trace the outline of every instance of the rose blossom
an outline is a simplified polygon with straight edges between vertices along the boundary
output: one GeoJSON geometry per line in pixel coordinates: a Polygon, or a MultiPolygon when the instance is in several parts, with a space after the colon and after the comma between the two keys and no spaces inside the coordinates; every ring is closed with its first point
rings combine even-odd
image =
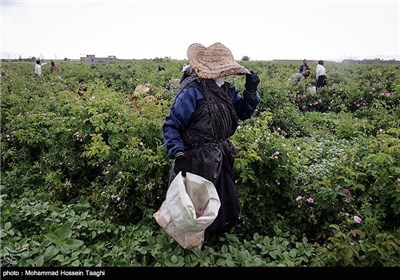
{"type": "Polygon", "coordinates": [[[343,193],[346,195],[350,196],[351,194],[349,189],[343,189],[343,193]]]}

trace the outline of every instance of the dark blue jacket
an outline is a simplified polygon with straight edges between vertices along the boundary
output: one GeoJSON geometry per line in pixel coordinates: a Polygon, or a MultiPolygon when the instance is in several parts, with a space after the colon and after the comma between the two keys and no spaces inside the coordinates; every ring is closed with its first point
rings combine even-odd
{"type": "Polygon", "coordinates": [[[310,70],[311,72],[311,67],[308,65],[301,65],[299,68],[299,72],[302,73],[307,70],[310,70]]]}
{"type": "MultiPolygon", "coordinates": [[[[187,127],[191,120],[193,113],[204,104],[204,96],[202,91],[194,87],[190,87],[182,90],[177,96],[174,103],[172,105],[163,126],[163,140],[168,152],[168,156],[172,158],[178,151],[184,151],[184,145],[179,132],[187,127]]],[[[237,115],[240,120],[244,120],[251,117],[260,101],[260,97],[258,93],[253,94],[245,90],[244,90],[242,98],[236,88],[230,85],[229,88],[229,95],[233,102],[237,115]]]]}

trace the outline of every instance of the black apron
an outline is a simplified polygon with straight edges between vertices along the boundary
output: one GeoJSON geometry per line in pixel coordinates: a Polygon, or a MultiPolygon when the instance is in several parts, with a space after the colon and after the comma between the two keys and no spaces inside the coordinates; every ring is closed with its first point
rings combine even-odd
{"type": "MultiPolygon", "coordinates": [[[[186,171],[203,177],[214,183],[221,202],[221,206],[216,220],[206,230],[217,230],[222,231],[227,228],[236,223],[239,217],[238,198],[237,188],[234,180],[233,171],[235,148],[228,138],[235,133],[238,123],[238,118],[231,99],[228,94],[228,84],[226,83],[220,87],[212,80],[199,79],[189,83],[186,87],[195,87],[203,92],[205,101],[203,105],[193,114],[192,119],[187,128],[180,133],[183,140],[185,148],[185,154],[188,161],[186,167],[186,171]]],[[[172,168],[171,175],[171,179],[176,176],[172,168]]]]}

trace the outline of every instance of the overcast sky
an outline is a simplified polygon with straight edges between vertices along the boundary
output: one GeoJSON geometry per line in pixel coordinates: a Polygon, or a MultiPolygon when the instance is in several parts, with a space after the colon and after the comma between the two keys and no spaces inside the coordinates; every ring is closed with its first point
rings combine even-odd
{"type": "Polygon", "coordinates": [[[36,57],[47,59],[78,58],[92,53],[99,57],[114,55],[118,58],[136,59],[162,57],[169,57],[177,59],[186,59],[187,47],[192,43],[196,42],[207,46],[215,42],[221,42],[231,49],[236,60],[240,60],[245,54],[253,60],[290,59],[308,59],[341,60],[345,58],[367,58],[400,59],[400,0],[382,1],[333,1],[321,0],[317,1],[229,0],[128,0],[122,1],[54,0],[50,1],[24,0],[1,0],[1,58],[36,57]]]}

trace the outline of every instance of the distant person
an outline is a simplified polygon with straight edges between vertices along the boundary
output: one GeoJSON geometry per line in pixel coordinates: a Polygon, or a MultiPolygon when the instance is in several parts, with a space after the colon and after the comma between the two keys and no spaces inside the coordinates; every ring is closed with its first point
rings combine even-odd
{"type": "Polygon", "coordinates": [[[35,72],[35,77],[40,77],[42,73],[42,71],[41,62],[39,58],[37,61],[36,59],[35,72]]]}
{"type": "Polygon", "coordinates": [[[318,88],[326,86],[327,84],[326,70],[324,66],[323,67],[324,62],[323,60],[319,60],[318,64],[316,68],[316,79],[317,81],[316,88],[318,88]]]}
{"type": "Polygon", "coordinates": [[[309,76],[306,77],[305,72],[305,71],[309,70],[311,73],[311,68],[308,64],[308,63],[307,59],[304,59],[303,62],[303,66],[302,64],[299,68],[299,73],[303,73],[303,77],[304,75],[306,78],[309,76]]]}
{"type": "Polygon", "coordinates": [[[306,58],[305,60],[304,58],[303,63],[299,68],[299,73],[303,73],[304,71],[309,70],[311,71],[311,68],[308,64],[308,62],[306,58]]]}
{"type": "Polygon", "coordinates": [[[58,67],[56,66],[54,61],[51,61],[50,73],[51,72],[52,73],[58,70],[58,67]]]}

